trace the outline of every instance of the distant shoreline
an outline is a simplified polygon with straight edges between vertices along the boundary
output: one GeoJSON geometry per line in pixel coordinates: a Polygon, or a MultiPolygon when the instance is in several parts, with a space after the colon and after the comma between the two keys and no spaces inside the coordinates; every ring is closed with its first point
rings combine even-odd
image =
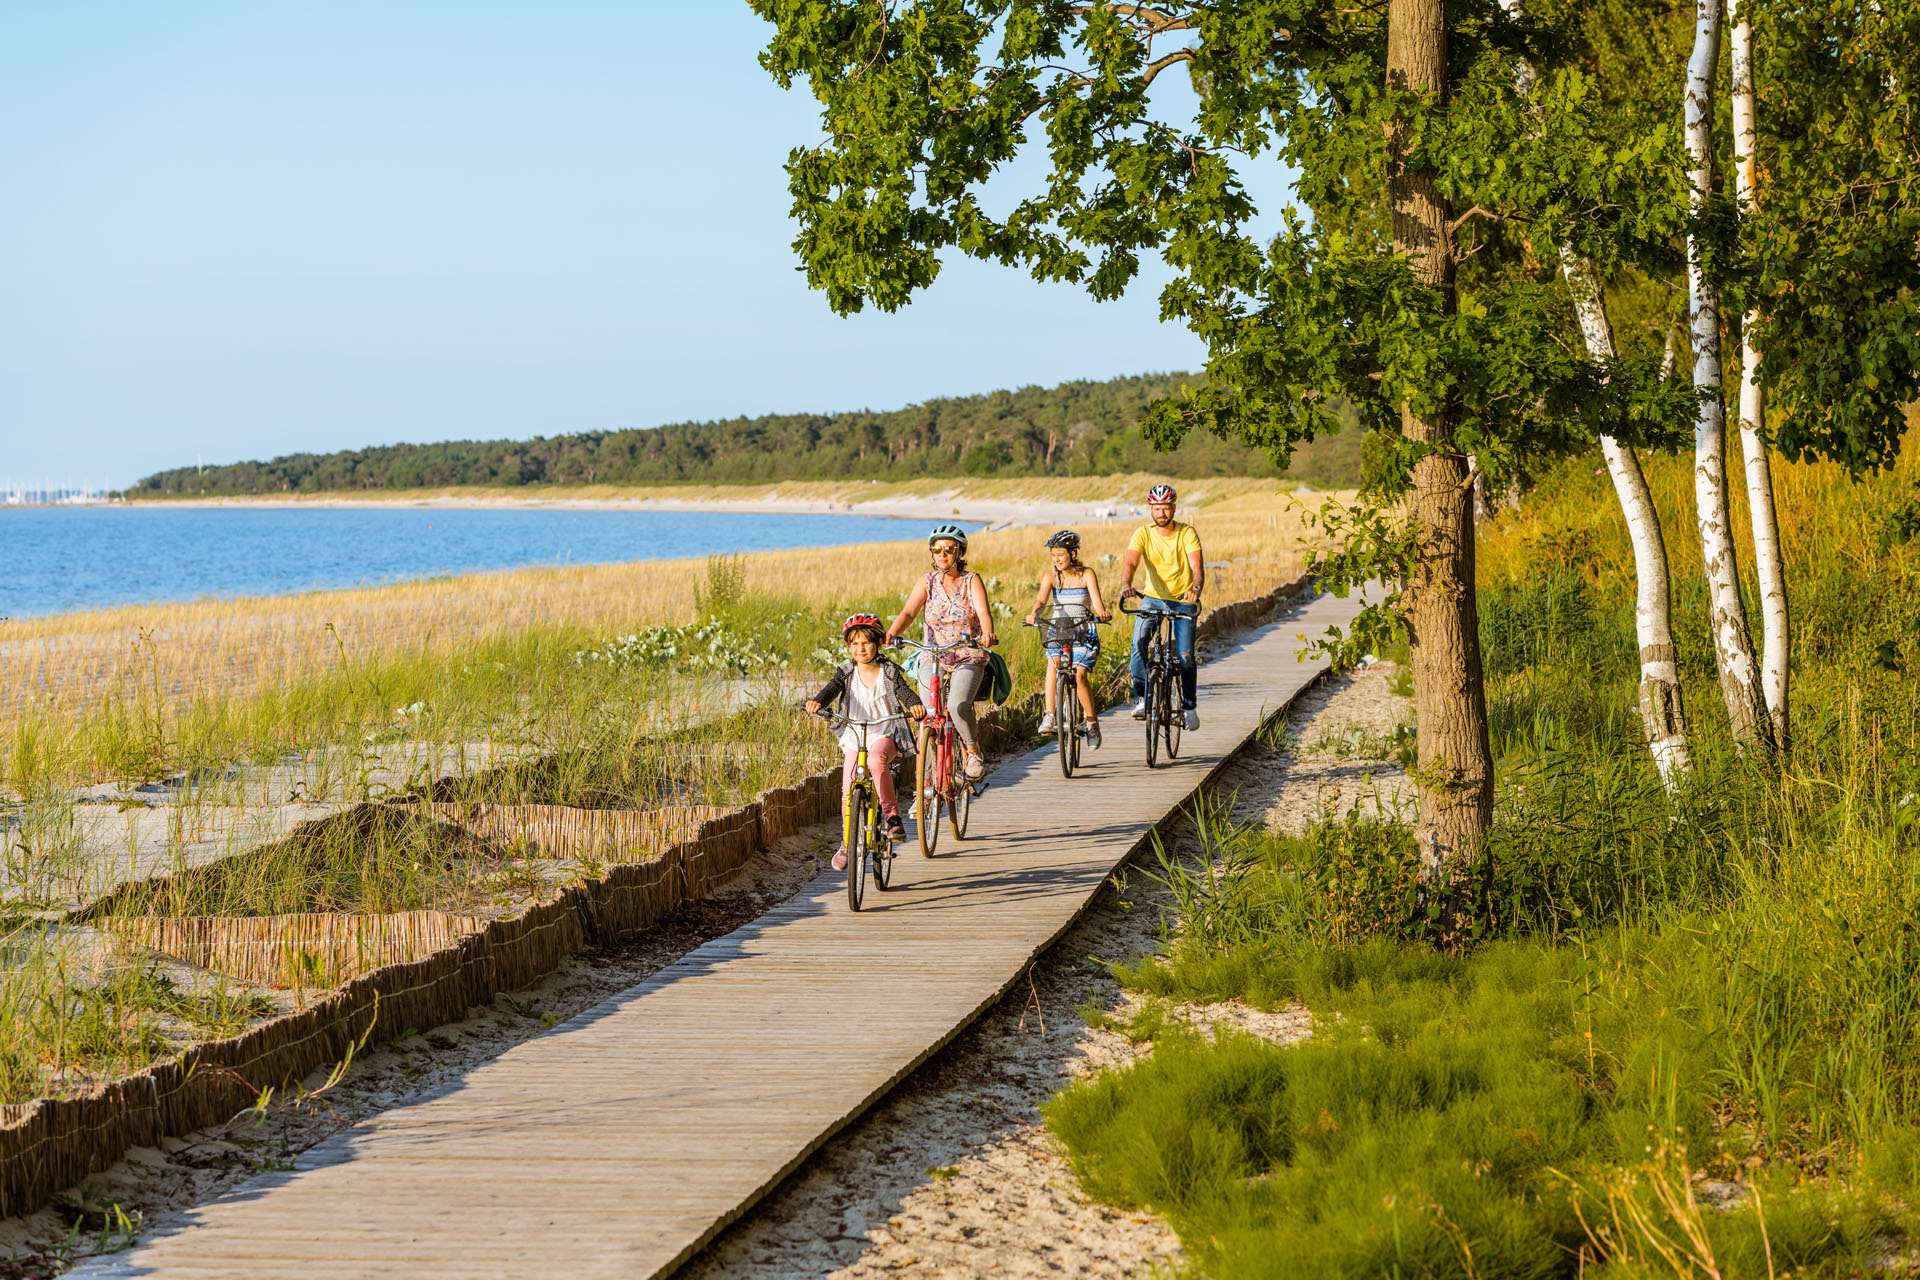
{"type": "MultiPolygon", "coordinates": [[[[270,496],[134,498],[118,506],[143,507],[266,509],[372,509],[602,511],[792,515],[849,515],[917,521],[955,520],[995,529],[1050,524],[1064,526],[1106,519],[1132,519],[1142,513],[1145,487],[1158,478],[1127,475],[1068,479],[911,481],[876,484],[857,482],[785,482],[767,485],[689,486],[684,492],[665,486],[623,491],[609,486],[559,491],[548,497],[493,490],[466,493],[456,489],[389,491],[378,496],[340,493],[270,496]]],[[[1174,482],[1198,501],[1291,487],[1271,480],[1230,477],[1174,482]]]]}

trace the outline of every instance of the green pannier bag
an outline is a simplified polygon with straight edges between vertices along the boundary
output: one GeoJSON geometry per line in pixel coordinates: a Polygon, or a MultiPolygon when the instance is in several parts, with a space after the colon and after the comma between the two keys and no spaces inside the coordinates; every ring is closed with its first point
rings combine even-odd
{"type": "Polygon", "coordinates": [[[987,675],[981,686],[981,697],[989,698],[996,704],[1003,704],[1012,692],[1012,681],[1010,671],[1003,657],[998,651],[988,650],[987,675]]]}

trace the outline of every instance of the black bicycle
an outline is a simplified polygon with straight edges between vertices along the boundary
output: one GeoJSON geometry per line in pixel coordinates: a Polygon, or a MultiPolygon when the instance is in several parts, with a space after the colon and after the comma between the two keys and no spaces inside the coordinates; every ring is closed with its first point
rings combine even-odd
{"type": "Polygon", "coordinates": [[[1071,647],[1086,624],[1103,622],[1082,607],[1068,612],[1053,611],[1043,614],[1036,613],[1034,622],[1025,625],[1047,629],[1045,644],[1049,650],[1065,649],[1065,658],[1054,673],[1055,732],[1063,775],[1070,778],[1079,764],[1081,742],[1088,732],[1085,714],[1078,695],[1077,672],[1083,670],[1071,662],[1071,647]]]}
{"type": "Polygon", "coordinates": [[[1148,616],[1153,630],[1149,644],[1145,693],[1146,757],[1149,768],[1156,767],[1159,747],[1163,742],[1168,759],[1177,758],[1184,721],[1177,650],[1172,633],[1174,615],[1158,612],[1144,612],[1137,604],[1139,597],[1129,595],[1120,602],[1121,611],[1135,617],[1148,616]]]}

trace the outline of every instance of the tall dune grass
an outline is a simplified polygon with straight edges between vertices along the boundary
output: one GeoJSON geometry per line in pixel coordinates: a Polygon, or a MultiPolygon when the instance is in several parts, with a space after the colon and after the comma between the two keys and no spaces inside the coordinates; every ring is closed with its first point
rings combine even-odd
{"type": "MultiPolygon", "coordinates": [[[[640,627],[692,624],[700,613],[706,561],[678,560],[601,566],[533,569],[307,595],[133,607],[6,623],[0,634],[0,777],[15,795],[113,777],[152,777],[232,759],[266,760],[316,745],[421,730],[421,720],[396,725],[396,711],[422,702],[441,739],[511,737],[536,706],[545,725],[588,712],[612,694],[570,661],[572,655],[640,627]]],[[[912,538],[857,546],[758,553],[740,556],[744,592],[760,604],[762,629],[786,613],[816,633],[791,646],[803,655],[831,636],[828,614],[860,605],[890,614],[927,562],[916,526],[912,538]]],[[[1215,506],[1188,513],[1201,530],[1215,574],[1211,599],[1225,601],[1266,588],[1300,561],[1301,513],[1270,485],[1224,496],[1215,506]]],[[[1023,615],[1044,564],[1044,528],[976,534],[972,565],[998,584],[995,596],[1023,615]]],[[[1084,526],[1087,559],[1110,573],[1137,521],[1084,526]]],[[[616,702],[631,699],[634,680],[623,679],[616,702]]]]}

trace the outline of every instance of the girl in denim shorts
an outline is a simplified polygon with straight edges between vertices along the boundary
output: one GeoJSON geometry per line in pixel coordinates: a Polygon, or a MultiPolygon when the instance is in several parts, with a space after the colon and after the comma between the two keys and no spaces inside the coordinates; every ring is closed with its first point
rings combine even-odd
{"type": "Polygon", "coordinates": [[[1054,674],[1062,662],[1071,662],[1091,744],[1097,748],[1102,741],[1088,675],[1101,649],[1095,621],[1106,622],[1112,620],[1102,598],[1096,573],[1079,561],[1080,536],[1072,530],[1060,530],[1047,540],[1052,565],[1041,577],[1037,598],[1026,620],[1032,624],[1041,610],[1051,607],[1046,644],[1049,659],[1047,679],[1044,684],[1046,704],[1039,730],[1042,734],[1054,729],[1056,711],[1054,674]]]}

